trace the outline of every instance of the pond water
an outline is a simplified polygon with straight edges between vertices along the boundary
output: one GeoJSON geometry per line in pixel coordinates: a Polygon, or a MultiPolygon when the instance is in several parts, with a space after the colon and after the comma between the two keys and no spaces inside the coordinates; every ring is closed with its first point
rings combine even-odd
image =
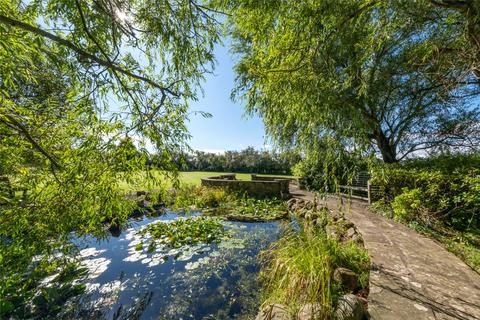
{"type": "Polygon", "coordinates": [[[138,244],[143,240],[137,232],[149,224],[158,221],[168,221],[185,217],[186,215],[168,211],[159,217],[143,217],[136,221],[132,221],[130,227],[118,236],[100,240],[89,238],[79,240],[81,262],[88,270],[87,276],[81,281],[87,285],[86,293],[71,302],[64,317],[116,319],[251,319],[256,313],[260,304],[258,274],[260,268],[258,254],[278,238],[280,230],[280,222],[251,223],[231,222],[223,222],[231,237],[209,245],[201,244],[179,249],[173,249],[163,246],[157,246],[151,253],[145,248],[139,248],[138,244]]]}

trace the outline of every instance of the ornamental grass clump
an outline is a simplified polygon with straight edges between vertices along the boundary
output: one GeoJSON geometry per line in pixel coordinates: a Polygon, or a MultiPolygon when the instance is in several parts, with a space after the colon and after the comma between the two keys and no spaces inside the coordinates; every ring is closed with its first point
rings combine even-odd
{"type": "Polygon", "coordinates": [[[344,289],[332,279],[334,271],[337,267],[346,267],[359,275],[360,288],[365,288],[368,284],[369,257],[366,251],[352,242],[343,243],[328,237],[322,229],[316,228],[308,228],[297,233],[289,232],[272,246],[262,257],[264,262],[260,276],[262,281],[264,297],[264,306],[274,303],[279,303],[287,306],[291,314],[296,314],[301,306],[309,303],[320,305],[320,319],[328,319],[333,313],[336,302],[339,296],[344,293],[344,289]]]}

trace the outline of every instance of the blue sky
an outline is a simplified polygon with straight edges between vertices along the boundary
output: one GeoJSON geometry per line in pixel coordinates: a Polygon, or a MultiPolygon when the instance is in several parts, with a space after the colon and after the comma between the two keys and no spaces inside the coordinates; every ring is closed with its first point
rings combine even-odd
{"type": "Polygon", "coordinates": [[[257,116],[245,118],[243,105],[239,102],[235,103],[229,98],[234,84],[235,75],[233,70],[234,64],[234,58],[228,51],[228,42],[226,46],[217,46],[215,53],[217,63],[214,74],[207,75],[205,83],[203,84],[204,96],[200,96],[199,100],[191,103],[191,111],[198,110],[212,114],[213,118],[204,118],[200,115],[191,115],[190,121],[187,125],[192,137],[189,143],[193,149],[215,152],[219,152],[227,150],[239,150],[251,146],[260,149],[266,147],[266,143],[263,123],[257,116]]]}

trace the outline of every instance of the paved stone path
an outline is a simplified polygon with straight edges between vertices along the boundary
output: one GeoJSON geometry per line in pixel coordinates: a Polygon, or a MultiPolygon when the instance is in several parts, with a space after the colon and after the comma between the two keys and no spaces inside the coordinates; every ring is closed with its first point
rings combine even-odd
{"type": "MultiPolygon", "coordinates": [[[[423,236],[403,225],[369,211],[365,203],[357,201],[352,201],[346,215],[356,226],[363,237],[366,248],[371,256],[372,268],[370,274],[369,313],[372,319],[386,320],[395,319],[409,320],[418,319],[480,319],[480,276],[458,258],[432,239],[423,236]]],[[[294,197],[312,200],[314,194],[298,189],[294,184],[290,190],[294,197]]],[[[338,198],[332,198],[325,200],[330,209],[337,210],[343,207],[338,198]]]]}

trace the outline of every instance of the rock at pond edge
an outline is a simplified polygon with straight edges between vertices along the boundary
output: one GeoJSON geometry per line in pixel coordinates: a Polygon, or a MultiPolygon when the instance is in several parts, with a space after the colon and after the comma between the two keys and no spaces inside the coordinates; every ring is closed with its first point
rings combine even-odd
{"type": "Polygon", "coordinates": [[[368,319],[368,315],[366,311],[362,300],[358,297],[352,294],[348,294],[339,298],[335,312],[335,319],[340,320],[361,320],[368,319]]]}
{"type": "Polygon", "coordinates": [[[335,269],[333,276],[334,280],[338,283],[340,283],[343,287],[351,292],[354,292],[359,286],[358,281],[358,277],[356,273],[349,269],[341,267],[335,269]]]}
{"type": "Polygon", "coordinates": [[[290,315],[286,306],[281,304],[270,304],[261,310],[257,315],[255,319],[256,320],[292,320],[292,317],[290,315]]]}
{"type": "Polygon", "coordinates": [[[306,320],[319,319],[321,318],[323,309],[321,304],[319,303],[307,303],[301,307],[297,315],[296,319],[301,320],[306,320]]]}

